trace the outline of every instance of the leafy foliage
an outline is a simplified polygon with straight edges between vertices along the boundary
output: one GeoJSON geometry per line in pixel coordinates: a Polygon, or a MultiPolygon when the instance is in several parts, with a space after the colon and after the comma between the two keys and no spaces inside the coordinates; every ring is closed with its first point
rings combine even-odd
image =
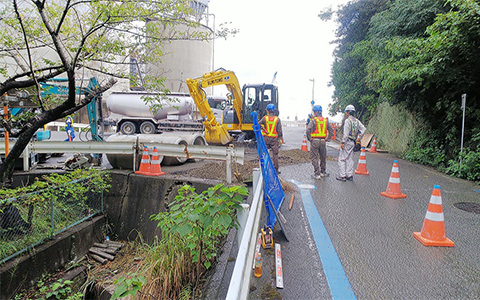
{"type": "Polygon", "coordinates": [[[123,276],[113,282],[116,284],[115,290],[110,299],[115,300],[124,297],[131,296],[135,296],[137,291],[141,290],[142,286],[146,284],[145,277],[139,276],[135,273],[128,273],[127,276],[123,276]]]}
{"type": "Polygon", "coordinates": [[[160,294],[161,298],[175,298],[182,292],[182,287],[191,285],[195,286],[205,270],[211,267],[213,261],[217,254],[217,248],[222,238],[227,235],[230,229],[237,225],[234,216],[235,209],[240,208],[239,203],[243,203],[243,197],[248,196],[248,190],[244,187],[236,186],[228,187],[222,184],[218,184],[197,195],[194,188],[188,185],[182,187],[169,207],[169,211],[159,213],[150,217],[157,222],[162,231],[162,240],[155,246],[149,249],[151,253],[148,262],[149,277],[156,278],[162,276],[160,280],[156,279],[153,282],[161,282],[161,292],[156,284],[147,290],[151,294],[160,294]]]}
{"type": "Polygon", "coordinates": [[[359,107],[364,119],[377,112],[378,104],[385,102],[405,108],[424,123],[417,134],[425,137],[405,153],[405,157],[444,169],[448,161],[451,174],[466,176],[455,170],[458,157],[462,125],[461,95],[467,94],[467,100],[465,124],[465,144],[467,151],[462,154],[469,157],[468,162],[472,167],[472,174],[480,172],[476,165],[473,152],[478,152],[473,141],[474,129],[480,121],[480,100],[478,102],[480,73],[480,42],[480,3],[474,0],[428,0],[424,1],[402,0],[380,2],[371,0],[359,0],[347,4],[336,13],[338,22],[336,59],[332,71],[332,82],[335,87],[333,103],[330,109],[332,113],[350,103],[359,107]]]}
{"type": "MultiPolygon", "coordinates": [[[[12,131],[7,121],[5,125],[11,136],[17,138],[16,142],[6,159],[0,163],[0,181],[9,183],[15,163],[36,131],[47,123],[64,117],[80,109],[114,85],[119,78],[130,80],[133,86],[142,86],[148,90],[163,91],[163,75],[151,74],[140,79],[130,74],[130,65],[137,66],[129,59],[134,56],[140,64],[159,65],[163,54],[163,44],[171,40],[209,40],[211,34],[196,29],[200,27],[196,10],[192,9],[188,0],[141,1],[85,0],[58,1],[60,0],[36,1],[13,0],[3,3],[0,10],[0,95],[7,93],[11,96],[24,95],[39,106],[39,113],[28,119],[19,130],[12,131]],[[40,84],[58,76],[65,78],[65,94],[45,97],[41,96],[42,89],[40,84]],[[92,77],[98,78],[98,86],[88,90],[82,98],[76,94],[77,82],[82,82],[80,87],[86,87],[84,81],[92,77]]],[[[229,34],[228,30],[222,34],[229,34]]]]}

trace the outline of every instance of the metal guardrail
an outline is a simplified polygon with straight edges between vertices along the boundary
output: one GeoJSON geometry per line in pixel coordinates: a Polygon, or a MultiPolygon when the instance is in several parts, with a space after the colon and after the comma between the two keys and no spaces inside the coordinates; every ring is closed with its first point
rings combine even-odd
{"type": "MultiPolygon", "coordinates": [[[[215,146],[187,145],[156,143],[128,142],[103,142],[89,141],[85,142],[77,141],[70,142],[58,141],[32,141],[25,149],[23,153],[23,167],[24,171],[29,171],[28,159],[31,153],[95,153],[118,154],[132,154],[134,157],[133,161],[136,161],[136,156],[143,148],[143,146],[152,147],[156,147],[160,156],[170,156],[191,159],[195,159],[218,160],[226,162],[226,179],[228,183],[232,182],[231,162],[235,162],[243,165],[244,161],[244,147],[233,148],[235,147],[215,146]]],[[[0,154],[5,154],[5,144],[0,142],[0,154]]],[[[10,148],[15,144],[12,141],[10,148]]]]}
{"type": "Polygon", "coordinates": [[[227,300],[247,299],[250,286],[250,281],[252,274],[255,249],[257,238],[257,232],[259,232],[259,225],[263,201],[263,177],[260,170],[256,169],[253,173],[253,192],[254,194],[251,209],[246,222],[243,226],[243,233],[239,247],[236,261],[226,297],[227,300]]]}

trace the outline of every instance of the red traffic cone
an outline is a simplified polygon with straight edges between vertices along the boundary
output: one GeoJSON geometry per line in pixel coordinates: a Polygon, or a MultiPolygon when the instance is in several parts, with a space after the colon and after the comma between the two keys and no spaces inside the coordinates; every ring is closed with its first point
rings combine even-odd
{"type": "Polygon", "coordinates": [[[160,162],[157,149],[158,148],[154,147],[150,166],[150,170],[148,174],[146,175],[154,176],[158,176],[166,174],[166,173],[161,171],[160,162]]]}
{"type": "Polygon", "coordinates": [[[149,156],[148,149],[145,145],[144,148],[140,166],[139,170],[134,173],[138,174],[149,175],[150,169],[150,160],[149,156]]]}
{"type": "Polygon", "coordinates": [[[365,175],[369,175],[369,172],[367,171],[366,158],[365,149],[363,146],[361,152],[359,159],[357,169],[355,170],[355,174],[365,175]]]}
{"type": "Polygon", "coordinates": [[[304,151],[308,152],[308,148],[307,143],[306,134],[304,134],[302,143],[301,150],[304,151]]]}
{"type": "Polygon", "coordinates": [[[407,196],[406,195],[401,193],[400,182],[399,171],[398,166],[398,162],[396,159],[393,163],[393,165],[390,178],[389,177],[389,182],[386,190],[387,191],[379,193],[383,196],[388,197],[394,199],[402,198],[406,198],[407,196]]]}
{"type": "Polygon", "coordinates": [[[369,151],[369,152],[374,153],[379,153],[377,152],[376,143],[376,137],[374,137],[374,139],[372,143],[372,145],[369,151]]]}
{"type": "Polygon", "coordinates": [[[422,229],[421,232],[413,232],[414,237],[418,239],[423,245],[428,246],[441,246],[452,247],[454,246],[454,242],[447,238],[446,235],[444,221],[444,217],[442,205],[442,201],[440,187],[439,185],[435,185],[432,193],[422,229]]]}

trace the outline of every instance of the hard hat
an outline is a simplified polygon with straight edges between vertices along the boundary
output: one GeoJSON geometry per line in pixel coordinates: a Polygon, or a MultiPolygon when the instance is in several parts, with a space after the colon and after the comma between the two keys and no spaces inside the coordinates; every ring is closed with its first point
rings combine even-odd
{"type": "Polygon", "coordinates": [[[275,110],[275,105],[273,104],[268,104],[266,108],[268,110],[273,110],[271,111],[275,110]]]}
{"type": "Polygon", "coordinates": [[[344,112],[349,111],[353,111],[354,112],[355,111],[355,107],[352,105],[347,105],[344,111],[344,112]]]}
{"type": "Polygon", "coordinates": [[[72,118],[69,116],[67,117],[65,122],[68,123],[72,123],[72,118]]]}
{"type": "Polygon", "coordinates": [[[316,112],[322,112],[322,107],[320,105],[316,105],[313,107],[313,111],[316,112]]]}

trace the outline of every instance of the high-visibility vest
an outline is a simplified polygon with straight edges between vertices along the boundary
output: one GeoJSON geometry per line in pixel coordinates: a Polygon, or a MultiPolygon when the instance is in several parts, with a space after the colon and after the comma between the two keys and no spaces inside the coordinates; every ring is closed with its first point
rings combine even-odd
{"type": "Polygon", "coordinates": [[[356,140],[358,135],[359,129],[358,131],[359,121],[355,117],[351,116],[348,116],[350,117],[346,120],[350,120],[351,126],[350,132],[349,133],[348,138],[352,140],[356,140]]]}
{"type": "Polygon", "coordinates": [[[277,125],[279,118],[276,116],[265,116],[265,127],[267,128],[263,128],[262,133],[263,136],[274,137],[278,137],[278,134],[276,130],[277,125]]]}
{"type": "Polygon", "coordinates": [[[316,125],[315,131],[311,132],[311,137],[314,138],[326,138],[327,136],[327,126],[328,118],[318,117],[314,117],[313,120],[315,121],[316,125]]]}

